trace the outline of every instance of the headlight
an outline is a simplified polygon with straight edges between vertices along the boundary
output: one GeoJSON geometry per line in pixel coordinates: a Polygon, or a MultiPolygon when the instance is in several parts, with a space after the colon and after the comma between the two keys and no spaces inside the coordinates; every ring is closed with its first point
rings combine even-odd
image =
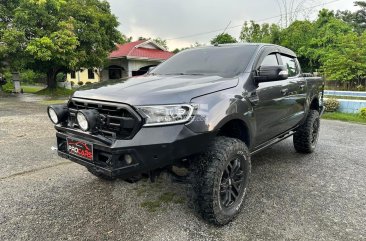
{"type": "Polygon", "coordinates": [[[146,121],[144,126],[153,126],[164,125],[184,123],[189,121],[193,113],[194,108],[190,105],[165,105],[163,106],[140,106],[136,107],[146,116],[146,121]]]}
{"type": "Polygon", "coordinates": [[[97,125],[99,117],[99,115],[98,111],[94,110],[89,110],[85,109],[77,112],[76,119],[77,117],[77,122],[80,128],[84,131],[89,131],[94,129],[97,125]]]}
{"type": "Polygon", "coordinates": [[[49,105],[47,109],[48,115],[51,121],[55,124],[61,123],[62,122],[66,120],[68,116],[68,109],[66,105],[49,105]]]}

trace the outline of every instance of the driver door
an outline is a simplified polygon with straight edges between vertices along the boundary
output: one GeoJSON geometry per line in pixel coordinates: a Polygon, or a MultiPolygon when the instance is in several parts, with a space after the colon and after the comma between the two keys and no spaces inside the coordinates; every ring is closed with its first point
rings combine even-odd
{"type": "MultiPolygon", "coordinates": [[[[257,104],[253,107],[256,124],[256,136],[255,145],[257,146],[271,139],[285,131],[286,131],[287,126],[285,122],[288,112],[291,107],[291,103],[286,101],[286,95],[288,94],[289,86],[290,84],[288,80],[279,80],[275,81],[259,83],[256,92],[259,100],[257,104]]],[[[259,66],[273,66],[278,65],[281,63],[279,54],[275,53],[270,53],[272,54],[267,55],[259,66]]]]}

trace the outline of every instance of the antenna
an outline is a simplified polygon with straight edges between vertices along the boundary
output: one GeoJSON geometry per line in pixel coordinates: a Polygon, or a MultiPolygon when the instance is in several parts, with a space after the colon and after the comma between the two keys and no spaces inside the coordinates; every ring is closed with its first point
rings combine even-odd
{"type": "Polygon", "coordinates": [[[224,30],[221,34],[221,35],[225,33],[228,28],[231,24],[231,19],[228,24],[224,30]]]}
{"type": "MultiPolygon", "coordinates": [[[[220,34],[218,35],[223,35],[231,24],[231,19],[228,24],[225,28],[223,32],[220,34]]],[[[218,46],[219,44],[220,43],[216,42],[215,41],[214,46],[218,46]]]]}

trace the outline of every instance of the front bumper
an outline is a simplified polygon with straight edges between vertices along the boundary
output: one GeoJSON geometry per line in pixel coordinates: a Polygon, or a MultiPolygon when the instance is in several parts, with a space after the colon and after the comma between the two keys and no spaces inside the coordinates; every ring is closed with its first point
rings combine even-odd
{"type": "Polygon", "coordinates": [[[207,149],[208,145],[213,138],[215,134],[211,132],[203,133],[197,133],[193,132],[184,125],[143,128],[130,140],[118,140],[112,141],[98,136],[94,136],[81,131],[56,125],[58,152],[59,156],[65,158],[89,168],[96,168],[99,172],[112,177],[122,177],[127,178],[134,175],[174,164],[175,161],[180,160],[191,155],[203,152],[207,149]],[[71,155],[67,151],[66,137],[75,138],[89,142],[93,144],[93,152],[94,160],[90,161],[71,155]],[[130,164],[127,164],[123,157],[127,154],[131,155],[134,161],[130,164]]]}

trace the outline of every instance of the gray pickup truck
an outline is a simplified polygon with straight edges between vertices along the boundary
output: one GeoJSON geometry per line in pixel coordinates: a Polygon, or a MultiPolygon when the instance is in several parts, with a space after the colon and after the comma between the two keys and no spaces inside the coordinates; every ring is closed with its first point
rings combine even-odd
{"type": "Polygon", "coordinates": [[[294,52],[281,46],[266,44],[236,44],[234,45],[221,45],[190,49],[177,54],[148,73],[144,76],[131,78],[112,84],[106,81],[102,87],[86,90],[76,91],[67,104],[48,106],[48,114],[57,131],[57,149],[60,156],[85,166],[94,175],[100,178],[111,180],[121,178],[128,181],[136,180],[140,177],[150,177],[152,181],[163,170],[171,174],[174,180],[189,182],[189,196],[197,212],[207,221],[219,225],[227,224],[240,212],[247,191],[251,169],[251,156],[256,153],[280,141],[292,136],[295,150],[300,153],[313,153],[319,136],[320,117],[323,111],[323,95],[324,83],[322,79],[303,74],[296,56],[294,52]],[[177,166],[186,170],[185,174],[175,172],[177,166]]]}

